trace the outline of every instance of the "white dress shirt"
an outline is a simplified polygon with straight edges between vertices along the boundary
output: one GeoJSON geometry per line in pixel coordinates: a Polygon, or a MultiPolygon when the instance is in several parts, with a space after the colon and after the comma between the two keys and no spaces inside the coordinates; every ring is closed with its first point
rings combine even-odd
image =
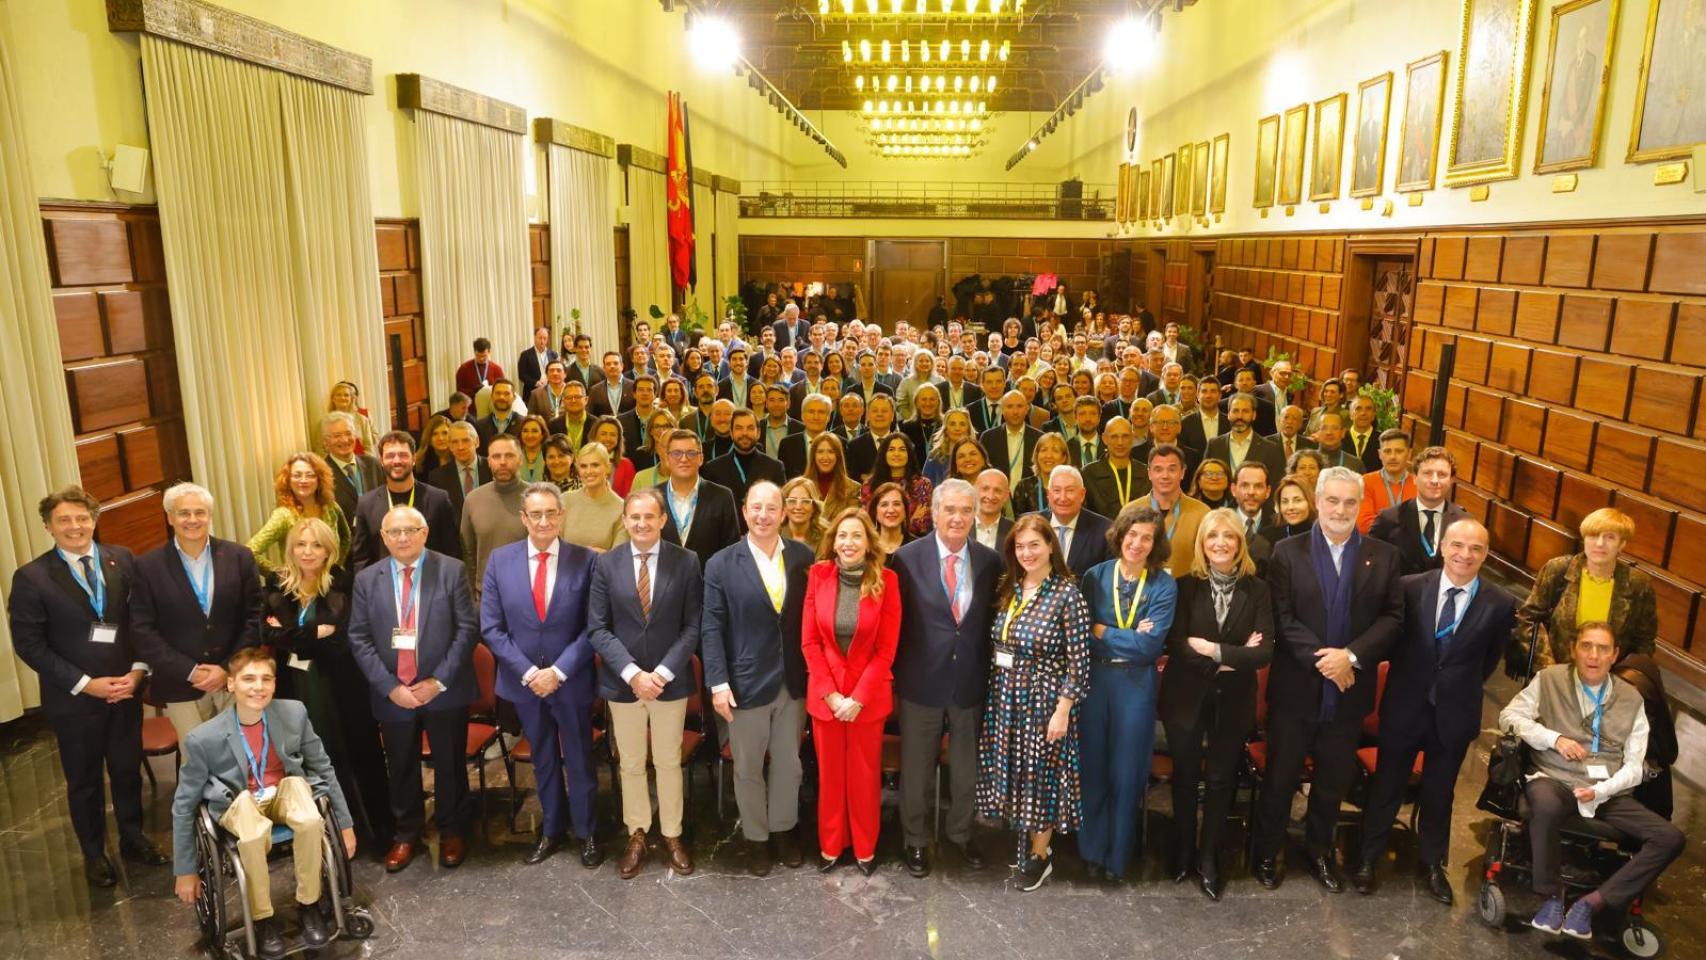
{"type": "Polygon", "coordinates": [[[952,610],[962,618],[968,608],[971,576],[969,545],[964,545],[957,551],[951,550],[939,536],[935,538],[938,549],[940,587],[946,592],[946,557],[953,556],[958,558],[956,564],[956,588],[951,601],[952,610]]]}
{"type": "MultiPolygon", "coordinates": [[[[529,538],[527,552],[527,573],[528,593],[531,598],[532,584],[535,578],[540,555],[546,556],[545,604],[548,611],[554,593],[560,550],[560,541],[555,540],[544,550],[537,549],[529,538]]],[[[541,668],[532,665],[521,677],[524,684],[530,682],[541,668]]],[[[553,665],[551,668],[561,682],[567,682],[566,673],[553,665]]]]}
{"type": "MultiPolygon", "coordinates": [[[[1643,708],[1635,712],[1634,724],[1624,748],[1622,765],[1609,778],[1593,783],[1594,799],[1585,802],[1577,800],[1578,812],[1584,817],[1592,817],[1600,804],[1611,797],[1633,789],[1640,784],[1644,775],[1644,761],[1650,733],[1650,725],[1643,708]]],[[[1499,714],[1500,727],[1509,730],[1536,751],[1554,750],[1561,734],[1544,726],[1538,719],[1540,679],[1537,675],[1499,714]]],[[[1577,704],[1583,717],[1592,716],[1594,706],[1578,677],[1574,679],[1577,704]]],[[[1601,696],[1610,696],[1604,686],[1612,683],[1609,675],[1598,689],[1601,696]]],[[[1527,779],[1546,775],[1535,771],[1527,779]]]]}
{"type": "MultiPolygon", "coordinates": [[[[653,596],[655,598],[658,581],[657,571],[659,547],[658,543],[654,543],[651,547],[643,550],[631,545],[632,563],[636,593],[639,587],[639,578],[642,557],[647,561],[649,578],[653,596]]],[[[637,664],[631,663],[621,671],[621,679],[625,682],[631,682],[632,677],[643,671],[637,664]]],[[[655,671],[666,683],[674,680],[675,676],[668,668],[660,664],[655,671]]]]}
{"type": "MultiPolygon", "coordinates": [[[[90,557],[96,577],[104,583],[104,574],[101,569],[100,559],[92,544],[88,549],[75,554],[60,548],[55,549],[71,570],[75,581],[83,584],[83,574],[80,561],[81,557],[90,557]]],[[[84,673],[70,691],[74,695],[80,695],[93,678],[84,673]]],[[[140,670],[147,674],[151,674],[151,668],[146,662],[136,661],[131,666],[132,671],[140,670]]],[[[86,584],[92,592],[95,584],[86,584]]]]}

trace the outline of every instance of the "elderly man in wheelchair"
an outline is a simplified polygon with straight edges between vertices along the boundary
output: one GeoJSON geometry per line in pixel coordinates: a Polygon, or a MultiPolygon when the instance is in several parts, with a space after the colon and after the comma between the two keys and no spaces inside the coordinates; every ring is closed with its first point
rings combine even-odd
{"type": "Polygon", "coordinates": [[[343,923],[337,879],[348,877],[347,860],[356,847],[353,822],[327,754],[300,701],[275,700],[276,663],[264,648],[242,648],[231,657],[227,668],[233,708],[196,728],[182,743],[183,760],[173,804],[175,893],[185,903],[195,904],[206,931],[223,950],[223,883],[229,847],[234,845],[237,863],[230,869],[247,895],[249,950],[271,960],[288,952],[283,936],[273,916],[267,860],[278,825],[289,828],[303,948],[326,945],[343,923]],[[326,844],[326,811],[340,833],[341,845],[326,844]],[[216,823],[225,835],[211,838],[202,826],[216,823]],[[323,887],[329,873],[335,885],[323,900],[323,887]]]}
{"type": "Polygon", "coordinates": [[[1626,909],[1683,851],[1685,835],[1668,820],[1649,810],[1630,794],[1642,782],[1650,728],[1641,693],[1611,672],[1619,656],[1615,636],[1607,622],[1589,622],[1579,626],[1571,662],[1546,667],[1500,712],[1499,726],[1522,740],[1529,749],[1528,773],[1523,788],[1532,861],[1532,889],[1544,901],[1530,923],[1537,930],[1584,940],[1591,939],[1593,914],[1602,908],[1626,909]],[[1589,892],[1566,908],[1561,870],[1563,830],[1577,817],[1602,822],[1639,846],[1638,851],[1589,892]]]}

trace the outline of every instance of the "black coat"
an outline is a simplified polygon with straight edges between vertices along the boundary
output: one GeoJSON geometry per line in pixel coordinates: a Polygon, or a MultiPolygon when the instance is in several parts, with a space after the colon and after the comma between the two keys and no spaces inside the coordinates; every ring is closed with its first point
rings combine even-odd
{"type": "Polygon", "coordinates": [[[1168,661],[1161,684],[1157,710],[1162,721],[1196,727],[1204,698],[1215,696],[1217,709],[1233,719],[1221,723],[1250,729],[1255,724],[1257,671],[1270,664],[1276,639],[1271,595],[1268,585],[1258,577],[1246,575],[1238,578],[1224,628],[1217,622],[1209,580],[1190,575],[1179,579],[1173,622],[1167,638],[1168,661]],[[1220,664],[1193,651],[1187,641],[1194,636],[1222,644],[1220,664]],[[1261,633],[1261,640],[1253,646],[1247,642],[1254,633],[1261,633]],[[1221,673],[1222,664],[1234,669],[1221,673]]]}
{"type": "Polygon", "coordinates": [[[1482,579],[1440,658],[1435,637],[1443,574],[1437,570],[1401,578],[1405,607],[1403,626],[1391,651],[1391,664],[1380,708],[1381,734],[1420,740],[1427,725],[1435,725],[1441,743],[1467,744],[1479,735],[1484,682],[1501,662],[1515,623],[1516,600],[1497,585],[1482,579]],[[1434,704],[1429,703],[1429,690],[1435,691],[1434,704]]]}
{"type": "Polygon", "coordinates": [[[150,699],[165,704],[199,699],[204,693],[189,683],[188,676],[200,664],[222,665],[238,649],[259,644],[262,613],[262,585],[255,559],[246,545],[210,537],[213,594],[210,613],[203,614],[173,539],[136,559],[137,584],[131,599],[131,618],[138,650],[151,668],[150,699]]]}
{"type": "MultiPolygon", "coordinates": [[[[985,431],[979,438],[991,466],[1008,474],[1013,452],[1008,449],[1008,431],[1005,423],[998,423],[994,428],[985,431]]],[[[1035,445],[1042,435],[1036,428],[1026,424],[1023,429],[1022,438],[1022,476],[1030,476],[1034,469],[1034,453],[1035,445]]]]}
{"type": "Polygon", "coordinates": [[[327,463],[333,473],[335,499],[345,517],[352,518],[359,496],[384,482],[384,473],[381,465],[375,457],[367,454],[356,454],[353,459],[361,485],[359,491],[336,462],[327,457],[327,463]]]}
{"type": "Polygon", "coordinates": [[[801,624],[808,573],[814,560],[813,551],[803,543],[782,538],[779,543],[786,572],[786,590],[781,611],[775,609],[747,542],[743,538],[715,554],[705,568],[703,609],[700,636],[707,691],[728,683],[738,708],[760,707],[773,702],[784,689],[794,699],[805,697],[806,669],[801,644],[801,624]]]}
{"type": "MultiPolygon", "coordinates": [[[[1369,536],[1391,544],[1398,549],[1401,559],[1401,569],[1404,576],[1441,569],[1443,559],[1437,548],[1431,556],[1423,545],[1418,500],[1412,499],[1382,510],[1377,516],[1369,531],[1369,536]]],[[[1436,541],[1442,542],[1445,529],[1458,520],[1468,517],[1468,512],[1454,502],[1446,501],[1441,509],[1435,532],[1436,541]]]]}
{"type": "MultiPolygon", "coordinates": [[[[767,456],[756,448],[752,453],[743,455],[732,451],[705,463],[702,472],[704,478],[729,490],[733,496],[738,509],[744,502],[746,494],[751,485],[760,481],[769,481],[780,486],[786,479],[781,461],[767,456]]],[[[740,526],[744,531],[744,520],[740,526]]]]}
{"type": "Polygon", "coordinates": [[[668,480],[661,482],[658,487],[666,499],[665,520],[662,537],[665,541],[685,547],[699,557],[702,570],[712,556],[741,537],[739,514],[732,492],[727,488],[701,477],[697,505],[689,525],[687,542],[683,544],[676,522],[669,495],[668,480]]]}
{"type": "MultiPolygon", "coordinates": [[[[1268,708],[1272,713],[1314,718],[1319,712],[1325,680],[1317,670],[1315,652],[1324,648],[1329,600],[1323,596],[1312,560],[1314,536],[1285,539],[1276,546],[1269,570],[1269,583],[1275,606],[1276,645],[1267,693],[1268,708]]],[[[1363,718],[1373,709],[1379,662],[1385,659],[1402,626],[1403,600],[1398,551],[1388,543],[1364,536],[1355,561],[1347,651],[1355,654],[1360,664],[1352,684],[1338,699],[1335,719],[1340,722],[1363,718]]]]}
{"type": "MultiPolygon", "coordinates": [[[[1083,507],[1078,516],[1067,555],[1067,565],[1076,577],[1081,578],[1093,567],[1110,558],[1107,541],[1107,536],[1112,527],[1112,522],[1108,517],[1083,507]]],[[[1051,527],[1054,521],[1050,518],[1051,527]]]]}
{"type": "Polygon", "coordinates": [[[638,697],[620,675],[631,664],[649,672],[665,666],[674,678],[667,683],[659,699],[669,701],[681,699],[697,691],[691,661],[699,646],[703,587],[700,561],[692,552],[660,540],[653,570],[650,616],[642,615],[635,583],[634,552],[626,541],[598,556],[593,569],[586,629],[589,641],[601,659],[598,675],[599,695],[613,702],[634,703],[638,697]]]}
{"type": "MultiPolygon", "coordinates": [[[[427,479],[428,483],[443,491],[448,495],[455,517],[459,523],[463,503],[465,496],[458,473],[459,466],[453,460],[432,471],[427,479]]],[[[477,457],[475,471],[476,487],[491,481],[492,477],[484,457],[477,457]]],[[[448,555],[460,556],[460,545],[448,555]]]]}
{"type": "MultiPolygon", "coordinates": [[[[384,517],[393,506],[389,488],[382,484],[366,493],[358,501],[354,514],[347,515],[353,530],[348,563],[351,573],[356,572],[389,556],[380,535],[384,517]]],[[[413,507],[423,515],[428,528],[427,548],[451,556],[461,556],[460,524],[460,503],[453,505],[451,497],[460,495],[459,485],[453,481],[454,494],[426,483],[416,482],[413,493],[413,507]]],[[[400,500],[406,504],[410,498],[405,494],[400,500]]]]}
{"type": "Polygon", "coordinates": [[[954,622],[942,584],[937,539],[933,534],[904,544],[889,561],[898,576],[901,593],[903,629],[893,667],[896,695],[910,702],[932,708],[981,706],[986,697],[991,651],[991,626],[995,611],[996,586],[1001,573],[1001,555],[970,539],[967,545],[971,565],[970,603],[959,623],[954,622]]]}
{"type": "Polygon", "coordinates": [[[98,620],[90,599],[54,548],[40,555],[15,571],[8,603],[9,621],[14,648],[19,658],[39,675],[43,714],[52,717],[98,715],[109,708],[103,699],[70,692],[85,677],[118,677],[131,672],[132,664],[141,661],[129,612],[136,577],[135,560],[128,550],[119,546],[99,544],[100,565],[105,585],[105,622],[117,625],[117,639],[112,644],[91,642],[91,628],[98,620]]]}

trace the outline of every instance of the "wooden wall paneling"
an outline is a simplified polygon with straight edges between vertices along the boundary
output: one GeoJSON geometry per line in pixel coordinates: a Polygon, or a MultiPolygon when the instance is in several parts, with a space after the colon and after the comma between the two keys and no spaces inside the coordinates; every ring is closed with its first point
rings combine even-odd
{"type": "Polygon", "coordinates": [[[1599,236],[1598,252],[1593,271],[1592,286],[1601,290],[1640,291],[1646,289],[1648,272],[1654,243],[1654,235],[1650,233],[1609,233],[1599,236]]]}
{"type": "Polygon", "coordinates": [[[1577,406],[1584,410],[1614,419],[1623,419],[1627,414],[1629,394],[1633,376],[1633,364],[1623,361],[1594,356],[1583,356],[1579,368],[1577,386],[1577,406]]]}
{"type": "Polygon", "coordinates": [[[1549,412],[1542,452],[1546,458],[1578,470],[1588,471],[1593,451],[1594,434],[1598,425],[1598,419],[1568,410],[1554,409],[1549,412]]]}
{"type": "Polygon", "coordinates": [[[66,373],[72,408],[74,428],[80,433],[87,433],[142,419],[149,415],[150,409],[146,363],[140,359],[129,358],[70,368],[66,373]]]}
{"type": "Polygon", "coordinates": [[[1533,515],[1549,518],[1556,516],[1559,502],[1559,494],[1562,471],[1534,458],[1522,457],[1516,460],[1513,472],[1513,490],[1509,499],[1533,515]]]}
{"type": "Polygon", "coordinates": [[[1652,465],[1652,490],[1687,508],[1706,512],[1706,445],[1693,441],[1664,436],[1658,438],[1652,465]]]}
{"type": "Polygon", "coordinates": [[[1625,551],[1632,557],[1663,566],[1667,558],[1677,511],[1657,500],[1624,490],[1617,490],[1612,504],[1632,518],[1635,524],[1635,534],[1625,551]]]}
{"type": "Polygon", "coordinates": [[[1504,238],[1496,235],[1481,235],[1468,238],[1463,276],[1464,280],[1486,283],[1498,282],[1503,251],[1504,238]]]}
{"type": "Polygon", "coordinates": [[[1438,238],[1434,252],[1431,276],[1441,279],[1458,280],[1464,278],[1464,263],[1467,244],[1467,238],[1462,236],[1443,236],[1438,238]]]}
{"type": "Polygon", "coordinates": [[[1486,380],[1487,386],[1512,393],[1522,394],[1527,390],[1531,360],[1534,352],[1532,348],[1518,344],[1495,339],[1492,343],[1486,380]]]}
{"type": "Polygon", "coordinates": [[[1513,333],[1521,338],[1545,344],[1554,344],[1557,338],[1562,301],[1561,294],[1543,291],[1523,290],[1518,296],[1513,333]]]}
{"type": "Polygon", "coordinates": [[[1579,538],[1566,528],[1544,520],[1533,518],[1529,527],[1529,537],[1523,565],[1529,569],[1537,571],[1546,561],[1555,557],[1571,555],[1579,550],[1579,538]]]}
{"type": "Polygon", "coordinates": [[[1699,594],[1697,590],[1661,569],[1641,566],[1649,576],[1654,592],[1659,620],[1659,636],[1679,648],[1686,649],[1692,646],[1691,629],[1695,620],[1699,594]]]}
{"type": "Polygon", "coordinates": [[[1503,337],[1512,336],[1514,328],[1517,291],[1506,288],[1485,287],[1480,290],[1475,320],[1475,329],[1480,332],[1503,337]]]}
{"type": "Polygon", "coordinates": [[[125,491],[123,466],[116,434],[104,433],[78,440],[75,445],[81,483],[90,494],[104,501],[122,495],[125,491]]]}
{"type": "Polygon", "coordinates": [[[1602,352],[1607,349],[1613,300],[1609,297],[1589,295],[1565,294],[1556,341],[1561,345],[1602,352]]]}
{"type": "Polygon", "coordinates": [[[52,300],[54,307],[62,360],[67,362],[101,356],[106,352],[106,343],[97,296],[92,292],[77,289],[76,291],[54,293],[52,300]]]}
{"type": "Polygon", "coordinates": [[[1492,501],[1487,494],[1466,483],[1456,483],[1453,488],[1453,500],[1473,518],[1485,524],[1488,518],[1488,508],[1492,501]]]}
{"type": "Polygon", "coordinates": [[[103,504],[100,520],[100,532],[102,541],[126,546],[134,552],[144,552],[165,543],[169,532],[162,504],[162,490],[145,489],[125,495],[117,501],[103,504]]]}
{"type": "Polygon", "coordinates": [[[1473,482],[1477,461],[1476,453],[1478,445],[1476,439],[1467,433],[1456,429],[1446,429],[1443,446],[1450,452],[1457,465],[1458,476],[1461,481],[1473,482]]]}
{"type": "Polygon", "coordinates": [[[160,431],[153,425],[143,425],[119,430],[118,435],[127,487],[131,489],[160,485],[169,478],[165,470],[160,441],[160,431]]]}
{"type": "Polygon", "coordinates": [[[1507,398],[1501,441],[1506,445],[1532,455],[1540,455],[1546,429],[1547,409],[1545,405],[1513,398],[1507,398]]]}
{"type": "Polygon", "coordinates": [[[1653,433],[1608,420],[1599,423],[1596,439],[1593,468],[1595,475],[1615,483],[1639,490],[1648,490],[1648,476],[1652,466],[1654,445],[1657,438],[1653,433]]]}
{"type": "Polygon", "coordinates": [[[1648,288],[1651,292],[1698,295],[1706,295],[1706,271],[1701,270],[1701,264],[1706,262],[1706,232],[1661,232],[1657,236],[1648,288]]]}
{"type": "Polygon", "coordinates": [[[46,222],[46,237],[54,287],[68,287],[126,283],[134,279],[130,255],[129,232],[124,222],[116,217],[49,216],[46,222]]]}
{"type": "Polygon", "coordinates": [[[1612,505],[1613,491],[1606,483],[1593,477],[1565,470],[1560,481],[1556,521],[1573,531],[1579,531],[1580,522],[1592,511],[1612,505]]]}
{"type": "MultiPolygon", "coordinates": [[[[529,241],[531,281],[532,328],[547,327],[553,331],[552,342],[554,348],[558,339],[557,334],[561,328],[551,303],[551,271],[549,257],[550,248],[547,224],[533,223],[529,225],[529,241]]],[[[721,315],[721,310],[714,305],[707,305],[708,312],[715,316],[721,315]]],[[[532,343],[532,331],[528,330],[524,343],[532,343]]],[[[701,278],[702,289],[709,282],[709,278],[701,278]]],[[[569,318],[563,317],[565,324],[569,318]]]]}
{"type": "MultiPolygon", "coordinates": [[[[1618,299],[1614,311],[1610,349],[1614,353],[1647,359],[1662,360],[1669,356],[1675,324],[1676,301],[1671,299],[1653,299],[1625,296],[1618,299]]],[[[1706,359],[1696,355],[1678,357],[1679,362],[1700,362],[1706,359]]]]}
{"type": "Polygon", "coordinates": [[[1531,369],[1527,391],[1534,399],[1567,406],[1571,404],[1576,393],[1577,371],[1580,358],[1577,353],[1536,348],[1531,353],[1531,369]]]}
{"type": "Polygon", "coordinates": [[[1459,336],[1456,341],[1457,347],[1453,372],[1454,377],[1476,383],[1484,384],[1487,379],[1492,343],[1487,339],[1471,336],[1459,336]]]}
{"type": "Polygon", "coordinates": [[[1688,513],[1680,513],[1676,519],[1676,525],[1668,568],[1673,573],[1696,584],[1706,584],[1706,518],[1688,513]]]}
{"type": "Polygon", "coordinates": [[[1484,440],[1479,446],[1473,475],[1476,482],[1494,496],[1503,499],[1509,499],[1513,496],[1516,466],[1519,461],[1513,452],[1484,440]]]}
{"type": "Polygon", "coordinates": [[[1489,531],[1489,544],[1492,549],[1507,558],[1526,558],[1528,545],[1530,518],[1527,514],[1502,501],[1492,501],[1489,506],[1489,516],[1486,524],[1489,531]]]}
{"type": "Polygon", "coordinates": [[[1446,326],[1461,329],[1473,329],[1475,325],[1479,288],[1473,286],[1453,284],[1446,287],[1442,312],[1442,321],[1446,326]]]}
{"type": "MultiPolygon", "coordinates": [[[[424,327],[420,296],[419,228],[416,220],[378,220],[374,226],[380,269],[387,372],[386,392],[392,389],[392,361],[390,337],[399,336],[403,363],[403,398],[393,398],[393,408],[403,427],[418,434],[424,429],[432,408],[425,371],[427,345],[422,335],[424,327]]],[[[523,342],[531,343],[530,332],[523,342]]],[[[389,429],[393,424],[384,424],[380,428],[389,429]]]]}
{"type": "Polygon", "coordinates": [[[1504,242],[1500,281],[1507,284],[1538,285],[1542,280],[1547,238],[1543,233],[1507,237],[1504,242]]]}
{"type": "Polygon", "coordinates": [[[1475,436],[1485,438],[1496,438],[1500,436],[1503,417],[1503,397],[1491,391],[1473,387],[1467,388],[1463,424],[1463,428],[1475,436]]]}
{"type": "Polygon", "coordinates": [[[1701,380],[1700,374],[1683,369],[1642,364],[1635,369],[1628,414],[1629,421],[1646,427],[1677,433],[1686,433],[1696,414],[1701,380]]]}
{"type": "Polygon", "coordinates": [[[1596,237],[1592,234],[1559,234],[1551,237],[1548,243],[1542,282],[1547,286],[1581,288],[1589,286],[1594,259],[1596,237]]]}

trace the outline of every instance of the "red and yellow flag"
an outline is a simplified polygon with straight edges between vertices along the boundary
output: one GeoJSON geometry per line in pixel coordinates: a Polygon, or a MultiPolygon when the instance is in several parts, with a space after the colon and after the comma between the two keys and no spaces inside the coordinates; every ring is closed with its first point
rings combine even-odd
{"type": "Polygon", "coordinates": [[[671,91],[668,95],[668,149],[667,160],[668,248],[672,285],[683,291],[696,286],[695,239],[695,212],[693,208],[693,169],[686,107],[679,94],[671,91]]]}

